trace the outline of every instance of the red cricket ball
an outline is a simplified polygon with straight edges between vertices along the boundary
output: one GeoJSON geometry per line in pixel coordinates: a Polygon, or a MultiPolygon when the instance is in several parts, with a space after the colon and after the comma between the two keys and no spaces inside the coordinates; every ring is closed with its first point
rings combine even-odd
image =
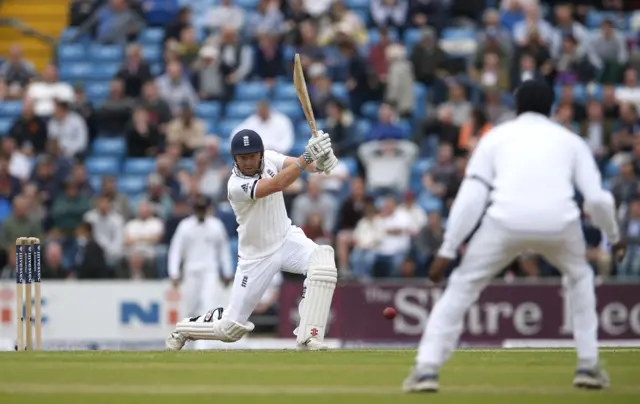
{"type": "Polygon", "coordinates": [[[386,307],[383,311],[382,313],[385,318],[389,319],[393,319],[396,317],[397,311],[392,307],[386,307]]]}

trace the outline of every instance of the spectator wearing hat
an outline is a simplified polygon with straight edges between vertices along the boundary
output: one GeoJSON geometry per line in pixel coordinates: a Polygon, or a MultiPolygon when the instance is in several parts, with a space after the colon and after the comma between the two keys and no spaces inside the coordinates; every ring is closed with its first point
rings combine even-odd
{"type": "Polygon", "coordinates": [[[216,100],[225,102],[231,99],[233,94],[228,92],[228,88],[224,83],[224,76],[220,69],[219,49],[212,45],[205,45],[200,49],[199,56],[193,67],[195,74],[196,87],[199,95],[202,100],[216,100]]]}
{"type": "Polygon", "coordinates": [[[76,112],[70,110],[68,102],[58,99],[55,103],[55,108],[53,116],[48,125],[48,138],[56,141],[63,155],[70,158],[81,155],[86,151],[88,144],[88,128],[83,118],[76,112]]]}

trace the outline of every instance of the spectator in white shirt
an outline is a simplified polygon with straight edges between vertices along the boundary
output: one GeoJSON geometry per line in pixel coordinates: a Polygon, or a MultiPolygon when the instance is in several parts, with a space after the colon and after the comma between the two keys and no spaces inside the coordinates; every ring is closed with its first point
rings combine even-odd
{"type": "Polygon", "coordinates": [[[243,9],[237,6],[232,4],[232,0],[222,0],[220,5],[211,8],[205,17],[206,21],[206,27],[213,32],[217,31],[223,26],[228,26],[234,28],[236,31],[242,28],[245,17],[245,13],[243,9]]]}
{"type": "Polygon", "coordinates": [[[530,31],[535,30],[544,43],[548,45],[552,43],[556,32],[550,23],[541,18],[540,17],[540,10],[538,5],[531,4],[526,6],[524,9],[525,15],[525,20],[519,22],[514,25],[513,32],[514,39],[517,45],[525,45],[530,31]]]}
{"type": "Polygon", "coordinates": [[[54,113],[56,99],[62,100],[72,104],[75,100],[75,94],[71,85],[58,81],[58,73],[57,68],[53,65],[47,65],[42,74],[43,80],[31,84],[27,90],[27,97],[35,100],[35,111],[38,116],[50,116],[54,113]]]}
{"type": "Polygon", "coordinates": [[[68,102],[60,100],[56,100],[54,113],[52,118],[48,124],[48,137],[57,141],[61,151],[67,157],[74,157],[85,152],[88,145],[88,129],[85,121],[79,114],[71,110],[68,102]]]}
{"type": "Polygon", "coordinates": [[[238,132],[243,129],[250,129],[260,134],[263,140],[264,144],[266,150],[272,150],[284,154],[288,154],[294,143],[294,131],[292,122],[287,116],[271,108],[267,101],[261,101],[257,107],[256,113],[250,116],[231,132],[230,139],[238,132]]]}
{"type": "Polygon", "coordinates": [[[4,137],[2,141],[2,147],[3,151],[9,158],[9,173],[22,181],[27,181],[30,176],[32,167],[29,158],[16,147],[16,140],[11,137],[4,137]]]}
{"type": "MultiPolygon", "coordinates": [[[[156,245],[160,242],[164,233],[164,226],[163,221],[152,215],[151,207],[147,201],[143,200],[139,204],[137,217],[127,223],[124,230],[125,236],[125,245],[127,249],[129,261],[136,260],[135,256],[142,257],[148,261],[155,258],[156,245]]],[[[130,261],[130,267],[134,265],[130,261]]]]}
{"type": "Polygon", "coordinates": [[[352,272],[354,276],[361,280],[367,280],[373,277],[373,270],[377,255],[377,250],[382,241],[385,236],[385,229],[383,223],[383,219],[378,215],[374,200],[368,200],[364,206],[364,215],[358,222],[354,231],[354,248],[350,257],[352,272]]]}
{"type": "Polygon", "coordinates": [[[376,261],[384,266],[386,275],[395,277],[400,275],[400,269],[401,265],[407,257],[411,248],[411,237],[413,229],[410,216],[401,210],[397,208],[397,203],[395,197],[391,196],[384,199],[381,214],[383,226],[385,234],[377,248],[378,255],[376,261]]]}
{"type": "Polygon", "coordinates": [[[426,213],[422,207],[416,203],[416,199],[415,194],[411,191],[407,191],[404,195],[404,201],[399,205],[398,210],[402,212],[407,215],[410,219],[411,231],[410,230],[412,236],[417,235],[420,230],[427,222],[427,217],[426,213]]]}
{"type": "Polygon", "coordinates": [[[107,264],[111,266],[116,265],[123,256],[124,250],[123,236],[124,230],[124,218],[118,213],[112,209],[110,200],[106,195],[102,195],[95,201],[95,208],[91,210],[84,215],[84,221],[90,223],[92,227],[93,238],[96,242],[104,251],[107,264]]]}
{"type": "Polygon", "coordinates": [[[623,81],[623,85],[615,89],[615,98],[621,103],[630,103],[635,104],[638,109],[639,114],[640,112],[640,85],[638,81],[638,72],[634,68],[630,67],[624,71],[623,81]]]}

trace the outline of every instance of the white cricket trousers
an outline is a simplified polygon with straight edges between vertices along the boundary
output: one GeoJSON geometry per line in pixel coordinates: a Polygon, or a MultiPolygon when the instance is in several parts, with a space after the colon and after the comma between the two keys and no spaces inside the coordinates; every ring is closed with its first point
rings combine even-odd
{"type": "MultiPolygon", "coordinates": [[[[194,317],[206,312],[211,308],[224,307],[228,304],[230,294],[229,289],[225,288],[218,272],[211,269],[197,271],[189,271],[184,273],[184,278],[180,289],[181,295],[181,312],[186,317],[194,317]]],[[[212,349],[222,344],[216,344],[217,341],[198,340],[193,344],[189,346],[195,349],[212,349]]]]}
{"type": "Polygon", "coordinates": [[[300,228],[293,227],[289,232],[283,245],[273,254],[263,258],[250,260],[240,258],[238,264],[231,293],[229,307],[225,309],[224,316],[232,321],[242,324],[246,324],[250,316],[271,283],[275,275],[280,271],[306,275],[309,259],[311,255],[318,245],[307,237],[300,228]]]}
{"type": "Polygon", "coordinates": [[[598,361],[597,334],[598,323],[593,272],[587,262],[585,242],[580,222],[576,221],[559,233],[547,234],[527,234],[511,231],[499,224],[495,219],[485,216],[478,230],[472,237],[459,266],[455,269],[450,277],[445,291],[432,310],[419,346],[416,365],[436,370],[449,359],[458,342],[463,329],[464,315],[490,281],[521,253],[528,249],[532,249],[561,271],[565,278],[564,285],[566,289],[565,298],[569,299],[574,335],[579,363],[585,366],[596,366],[598,361]]]}

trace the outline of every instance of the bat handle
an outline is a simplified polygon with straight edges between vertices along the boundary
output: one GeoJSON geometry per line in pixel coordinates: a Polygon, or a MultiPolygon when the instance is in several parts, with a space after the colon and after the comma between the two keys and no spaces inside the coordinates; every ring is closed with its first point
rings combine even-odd
{"type": "Polygon", "coordinates": [[[316,126],[316,122],[314,121],[308,121],[309,126],[311,131],[312,136],[315,137],[318,135],[318,131],[316,126]]]}

